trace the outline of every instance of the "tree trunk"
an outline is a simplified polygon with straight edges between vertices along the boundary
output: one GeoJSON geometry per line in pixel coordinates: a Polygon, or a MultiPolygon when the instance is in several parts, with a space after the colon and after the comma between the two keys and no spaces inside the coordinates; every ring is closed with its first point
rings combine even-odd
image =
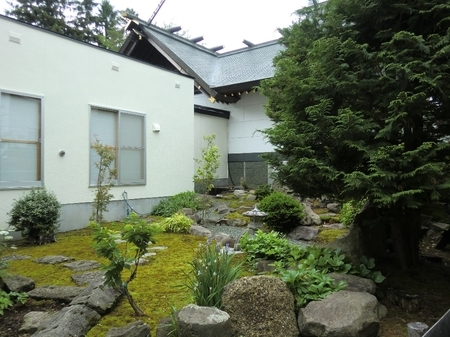
{"type": "Polygon", "coordinates": [[[396,261],[399,267],[404,270],[413,268],[418,265],[419,257],[420,225],[420,210],[405,208],[398,206],[390,209],[391,217],[391,234],[392,244],[396,261]]]}
{"type": "Polygon", "coordinates": [[[126,296],[128,300],[130,305],[134,311],[136,315],[137,316],[141,317],[142,316],[146,316],[145,312],[138,306],[129,292],[127,286],[123,286],[123,291],[126,296]]]}

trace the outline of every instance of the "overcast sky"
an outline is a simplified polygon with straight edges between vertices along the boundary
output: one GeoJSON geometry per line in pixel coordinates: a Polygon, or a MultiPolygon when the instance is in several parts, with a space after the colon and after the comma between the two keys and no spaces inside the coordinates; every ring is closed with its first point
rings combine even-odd
{"type": "MultiPolygon", "coordinates": [[[[207,0],[166,0],[152,23],[161,26],[172,23],[187,31],[191,38],[204,36],[203,44],[208,47],[213,47],[221,45],[225,47],[221,52],[246,47],[241,41],[245,39],[255,44],[276,39],[280,37],[276,30],[290,25],[298,17],[292,13],[307,5],[309,0],[225,0],[221,1],[207,0]]],[[[142,20],[147,20],[151,17],[161,0],[109,0],[118,9],[133,8],[142,20]]]]}
{"type": "MultiPolygon", "coordinates": [[[[276,39],[280,37],[276,29],[290,26],[298,17],[292,13],[308,4],[308,0],[224,0],[220,1],[208,0],[166,0],[152,23],[161,26],[171,24],[181,26],[192,38],[203,36],[202,44],[209,48],[221,45],[225,47],[221,52],[247,47],[241,42],[245,39],[255,44],[276,39]]],[[[118,10],[123,10],[127,8],[132,8],[138,13],[140,18],[146,21],[151,17],[161,0],[110,0],[111,4],[118,10]]],[[[8,7],[5,0],[0,0],[0,12],[4,14],[4,9],[8,7]]]]}

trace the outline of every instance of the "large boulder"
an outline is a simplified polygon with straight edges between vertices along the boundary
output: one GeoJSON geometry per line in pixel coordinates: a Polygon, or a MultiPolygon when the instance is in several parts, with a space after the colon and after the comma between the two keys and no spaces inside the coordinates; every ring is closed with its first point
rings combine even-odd
{"type": "Polygon", "coordinates": [[[204,227],[199,225],[192,225],[190,229],[190,233],[195,236],[201,236],[210,237],[211,235],[211,231],[204,227]]]}
{"type": "Polygon", "coordinates": [[[213,307],[208,307],[198,306],[194,304],[190,304],[177,312],[178,332],[178,337],[194,337],[203,336],[226,337],[231,336],[231,329],[230,316],[225,312],[213,307]]]}
{"type": "Polygon", "coordinates": [[[360,265],[360,259],[363,254],[363,243],[362,232],[360,228],[354,224],[352,224],[349,229],[348,233],[338,238],[332,242],[327,245],[327,248],[336,249],[341,249],[342,253],[355,265],[360,265]]]}
{"type": "Polygon", "coordinates": [[[298,326],[300,330],[300,335],[304,337],[324,336],[331,337],[347,337],[351,336],[364,337],[376,337],[378,333],[380,316],[380,306],[376,297],[366,292],[338,291],[328,296],[324,299],[320,301],[312,301],[305,307],[299,310],[298,317],[298,326]]]}
{"type": "Polygon", "coordinates": [[[222,297],[222,308],[230,315],[232,328],[234,336],[257,337],[297,337],[299,333],[295,316],[294,297],[287,287],[285,283],[276,277],[268,276],[256,276],[240,278],[232,282],[225,287],[222,297]]]}

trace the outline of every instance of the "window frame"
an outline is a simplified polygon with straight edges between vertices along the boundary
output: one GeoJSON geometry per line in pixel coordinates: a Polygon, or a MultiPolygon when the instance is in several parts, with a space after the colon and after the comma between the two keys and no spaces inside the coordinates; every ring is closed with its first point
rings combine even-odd
{"type": "MultiPolygon", "coordinates": [[[[40,188],[44,186],[44,176],[45,178],[44,169],[44,134],[44,96],[42,95],[33,94],[24,92],[5,89],[0,88],[0,101],[1,99],[1,94],[5,94],[17,96],[26,98],[30,98],[39,100],[39,115],[37,119],[38,123],[38,140],[34,143],[38,145],[39,150],[39,154],[37,155],[36,170],[36,175],[40,178],[35,181],[20,181],[16,182],[0,181],[0,190],[5,190],[9,189],[13,190],[18,189],[23,189],[40,188]]],[[[20,142],[10,142],[13,143],[21,143],[20,142]]],[[[1,137],[0,142],[2,142],[1,137]]]]}
{"type": "Polygon", "coordinates": [[[139,112],[121,109],[113,108],[101,105],[91,104],[89,106],[90,117],[89,120],[89,168],[90,166],[89,175],[89,187],[96,187],[92,174],[92,166],[95,164],[91,162],[91,157],[92,145],[95,138],[93,133],[92,114],[93,110],[101,110],[99,111],[110,113],[115,115],[115,128],[114,132],[116,152],[116,158],[114,162],[115,168],[117,171],[117,178],[114,183],[115,186],[143,186],[147,185],[147,176],[146,172],[147,162],[147,141],[146,136],[147,114],[139,112]],[[123,181],[122,174],[123,169],[121,169],[121,159],[123,152],[127,149],[137,149],[141,152],[142,158],[141,167],[143,179],[142,180],[133,182],[131,181],[123,181]],[[142,131],[141,147],[131,147],[123,145],[123,136],[120,131],[122,120],[121,122],[123,114],[137,116],[142,118],[141,133],[142,131]]]}

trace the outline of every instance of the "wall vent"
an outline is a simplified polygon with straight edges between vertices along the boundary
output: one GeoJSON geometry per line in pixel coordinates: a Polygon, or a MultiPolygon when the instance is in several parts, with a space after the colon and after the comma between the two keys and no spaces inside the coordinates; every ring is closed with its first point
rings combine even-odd
{"type": "Polygon", "coordinates": [[[11,42],[20,44],[21,42],[21,34],[15,32],[9,31],[9,41],[11,42]]]}

